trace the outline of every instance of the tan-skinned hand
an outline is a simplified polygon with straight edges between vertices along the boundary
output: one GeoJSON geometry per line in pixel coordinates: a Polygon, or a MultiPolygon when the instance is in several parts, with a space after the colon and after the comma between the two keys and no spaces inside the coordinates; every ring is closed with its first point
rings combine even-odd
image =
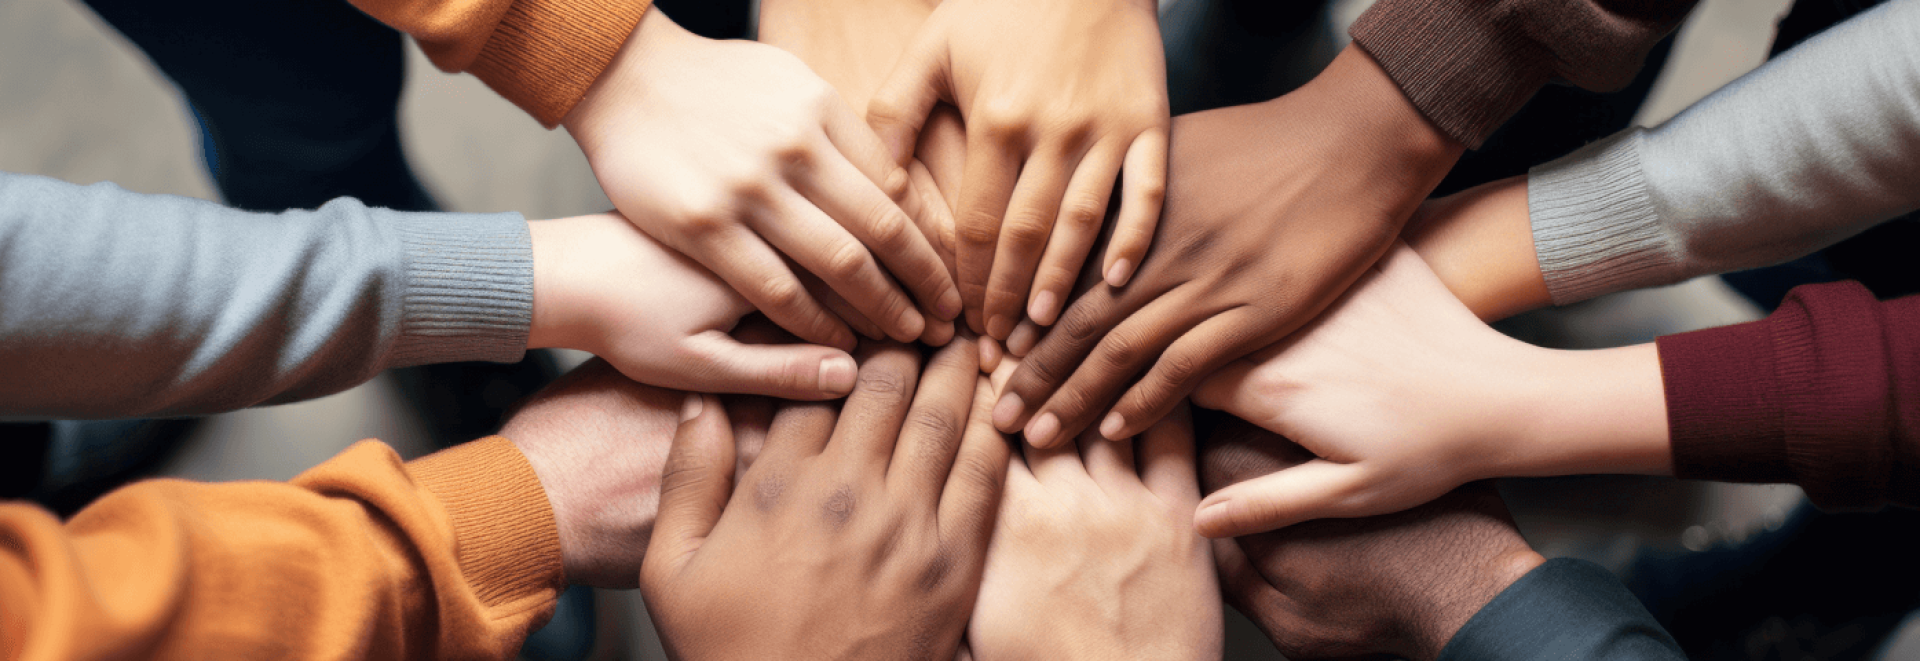
{"type": "Polygon", "coordinates": [[[959,644],[978,585],[1006,471],[1009,444],[988,424],[984,402],[990,387],[979,373],[971,348],[960,343],[937,352],[923,374],[915,351],[897,345],[863,350],[860,384],[839,411],[829,404],[788,404],[776,414],[759,455],[734,486],[735,442],[723,407],[711,397],[689,397],[664,475],[660,514],[639,579],[650,613],[674,659],[752,659],[803,656],[842,659],[951,658],[959,644]]]}
{"type": "Polygon", "coordinates": [[[687,32],[652,8],[610,66],[563,122],[582,147],[608,197],[635,225],[713,271],[778,324],[810,342],[851,349],[855,340],[849,322],[900,341],[948,338],[951,333],[929,330],[959,316],[962,298],[920,226],[922,215],[944,211],[927,206],[907,171],[894,163],[885,145],[833,89],[790,54],[753,42],[707,40],[687,32]],[[842,301],[836,307],[808,288],[802,273],[816,277],[842,301]],[[864,324],[843,317],[862,316],[864,324]]]}
{"type": "Polygon", "coordinates": [[[1125,288],[1093,287],[1074,302],[1061,319],[1031,350],[994,409],[994,422],[1003,432],[1024,429],[1028,442],[1044,447],[1072,438],[1093,424],[1107,438],[1131,437],[1165,415],[1216,369],[1273,343],[1309,322],[1378,259],[1463,148],[1426,121],[1372,59],[1358,48],[1348,48],[1317,78],[1298,90],[1269,102],[1183,115],[1175,120],[1168,197],[1151,252],[1125,288]]]}
{"type": "Polygon", "coordinates": [[[1116,283],[1126,282],[1148,248],[1164,191],[1169,116],[1164,59],[1155,3],[1149,0],[945,0],[934,9],[886,82],[874,93],[866,116],[901,165],[912,157],[931,112],[943,101],[957,107],[967,126],[965,173],[955,209],[959,281],[969,325],[976,331],[1003,340],[1024,314],[1048,325],[1057,317],[1102,227],[1111,194],[1124,164],[1120,212],[1100,270],[1116,283]]]}
{"type": "Polygon", "coordinates": [[[1005,493],[968,635],[972,659],[1220,659],[1223,643],[1223,614],[1209,544],[1191,529],[1192,506],[1199,499],[1192,428],[1184,407],[1136,439],[1116,442],[1087,435],[1077,443],[1044,450],[1028,447],[1010,462],[1005,493]]]}

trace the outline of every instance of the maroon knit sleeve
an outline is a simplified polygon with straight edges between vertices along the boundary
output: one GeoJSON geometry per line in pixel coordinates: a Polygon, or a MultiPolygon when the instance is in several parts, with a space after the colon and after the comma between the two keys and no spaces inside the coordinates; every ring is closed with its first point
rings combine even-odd
{"type": "Polygon", "coordinates": [[[1679,24],[1696,0],[1379,0],[1350,27],[1351,37],[1378,62],[1417,108],[1444,133],[1474,149],[1521,107],[1543,84],[1556,77],[1592,91],[1613,91],[1631,83],[1652,47],[1679,24]]]}
{"type": "Polygon", "coordinates": [[[1826,508],[1872,508],[1891,503],[1920,505],[1920,364],[1920,296],[1879,302],[1859,283],[1843,282],[1795,288],[1775,313],[1765,320],[1659,338],[1658,347],[1662,367],[1675,473],[1678,477],[1738,482],[1794,483],[1803,487],[1815,503],[1826,508]]]}

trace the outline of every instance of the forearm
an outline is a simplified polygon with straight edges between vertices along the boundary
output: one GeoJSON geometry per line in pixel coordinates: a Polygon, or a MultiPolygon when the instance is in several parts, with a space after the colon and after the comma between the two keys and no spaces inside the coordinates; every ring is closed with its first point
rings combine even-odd
{"type": "Polygon", "coordinates": [[[1634,129],[1532,171],[1532,215],[1543,268],[1557,303],[1573,302],[1614,291],[1669,284],[1690,278],[1774,264],[1809,254],[1920,205],[1920,5],[1891,2],[1832,29],[1728,85],[1657,129],[1634,129]]]}
{"type": "Polygon", "coordinates": [[[1534,238],[1528,217],[1526,177],[1517,177],[1482,185],[1454,195],[1430,201],[1410,221],[1402,236],[1455,296],[1484,321],[1493,321],[1552,304],[1535,252],[1534,238]]]}
{"type": "Polygon", "coordinates": [[[1633,596],[1607,570],[1583,561],[1559,559],[1538,566],[1500,593],[1458,630],[1438,656],[1440,660],[1467,659],[1492,661],[1547,658],[1578,660],[1635,659],[1685,659],[1674,641],[1633,596]]]}
{"type": "Polygon", "coordinates": [[[242,212],[187,198],[134,194],[106,184],[83,187],[38,177],[0,174],[0,302],[0,363],[8,364],[8,378],[0,383],[0,416],[92,418],[204,414],[322,396],[360,384],[384,369],[433,362],[471,360],[513,361],[524,352],[531,311],[532,275],[525,221],[512,214],[410,214],[367,208],[349,199],[337,200],[317,210],[267,214],[242,212]]]}
{"type": "Polygon", "coordinates": [[[560,555],[552,515],[528,462],[504,440],[490,438],[405,464],[383,444],[364,442],[288,483],[197,484],[169,479],[139,483],[108,495],[64,523],[28,504],[0,505],[0,647],[23,659],[271,657],[333,658],[376,650],[391,658],[506,658],[546,615],[560,586],[560,555]]]}

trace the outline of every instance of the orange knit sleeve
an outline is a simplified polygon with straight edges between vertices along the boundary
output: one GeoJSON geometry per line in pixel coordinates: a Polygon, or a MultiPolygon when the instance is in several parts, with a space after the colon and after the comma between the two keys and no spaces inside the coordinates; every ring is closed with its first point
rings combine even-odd
{"type": "Polygon", "coordinates": [[[551,129],[560,122],[610,64],[649,7],[652,0],[351,0],[362,12],[413,37],[436,66],[447,72],[470,72],[551,129]]]}
{"type": "Polygon", "coordinates": [[[64,524],[37,506],[0,504],[0,659],[493,658],[512,657],[525,634],[548,617],[562,583],[558,535],[549,505],[531,466],[508,440],[492,437],[405,464],[384,444],[364,441],[288,483],[246,482],[211,484],[162,479],[138,483],[105,496],[64,524]]]}

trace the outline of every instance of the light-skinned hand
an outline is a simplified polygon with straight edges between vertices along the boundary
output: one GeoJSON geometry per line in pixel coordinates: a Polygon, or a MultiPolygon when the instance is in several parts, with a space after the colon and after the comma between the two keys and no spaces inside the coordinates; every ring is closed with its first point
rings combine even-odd
{"type": "Polygon", "coordinates": [[[1200,532],[1211,537],[1240,536],[1324,517],[1360,517],[1403,510],[1436,498],[1464,483],[1485,478],[1602,472],[1657,474],[1671,472],[1662,381],[1653,345],[1593,351],[1558,351],[1535,347],[1498,333],[1461,305],[1412,249],[1398,247],[1321,317],[1295,335],[1210,377],[1194,396],[1198,405],[1222,409],[1298,443],[1318,457],[1292,468],[1225,487],[1205,498],[1195,519],[1200,532]]]}
{"type": "Polygon", "coordinates": [[[871,327],[901,342],[921,338],[930,325],[946,324],[961,313],[961,295],[914,217],[939,211],[925,208],[908,172],[893,162],[884,144],[834,90],[793,56],[774,47],[749,42],[708,40],[684,31],[657,9],[650,9],[607,70],[564,120],[614,205],[637,226],[717,274],[776,323],[808,341],[851,350],[856,338],[846,322],[808,288],[794,268],[818,278],[871,327]]]}
{"type": "Polygon", "coordinates": [[[965,342],[938,351],[923,374],[915,351],[895,346],[864,350],[859,385],[838,412],[829,404],[791,403],[776,413],[762,450],[734,487],[735,445],[724,408],[712,397],[689,397],[664,475],[660,515],[639,579],[648,609],[672,657],[684,659],[758,659],[803,656],[842,659],[952,659],[974,602],[1006,472],[1009,444],[988,424],[985,403],[990,391],[965,342]]]}
{"type": "MultiPolygon", "coordinates": [[[[1388,657],[1426,661],[1436,658],[1457,631],[1495,596],[1544,561],[1520,535],[1497,492],[1485,482],[1467,485],[1425,506],[1396,514],[1359,519],[1316,521],[1284,530],[1213,542],[1221,584],[1229,602],[1263,630],[1288,659],[1388,657]]],[[[1234,419],[1223,426],[1202,445],[1200,470],[1204,487],[1211,491],[1312,460],[1310,453],[1273,434],[1234,419]]]]}
{"type": "Polygon", "coordinates": [[[851,355],[838,349],[806,344],[745,344],[729,334],[743,318],[755,311],[748,301],[705,268],[637,230],[616,213],[530,222],[534,261],[534,306],[529,348],[557,347],[584,350],[606,359],[632,379],[657,386],[703,392],[760,394],[793,399],[816,400],[843,396],[853,389],[857,367],[851,355]]]}
{"type": "Polygon", "coordinates": [[[1088,435],[1073,443],[1049,449],[1024,448],[1024,455],[1010,461],[1005,492],[968,634],[971,656],[977,661],[1001,659],[1220,659],[1223,643],[1223,615],[1209,544],[1191,529],[1192,507],[1200,498],[1191,424],[1183,407],[1138,438],[1115,442],[1088,435]]]}
{"type": "Polygon", "coordinates": [[[1094,423],[1107,438],[1131,437],[1168,413],[1212,371],[1275,342],[1314,318],[1382,255],[1403,224],[1464,148],[1426,121],[1365,51],[1349,47],[1321,74],[1300,89],[1272,101],[1181,116],[1175,120],[1168,197],[1151,252],[1125,288],[1095,287],[1079,297],[1050,331],[1032,347],[995,409],[994,421],[1003,432],[1024,428],[1027,441],[1043,447],[1069,440],[1094,423]]]}
{"type": "Polygon", "coordinates": [[[967,127],[966,163],[956,208],[959,286],[966,303],[968,324],[977,332],[1004,339],[1024,314],[1050,325],[1060,311],[1104,223],[1108,203],[1124,164],[1121,208],[1101,268],[1113,283],[1125,283],[1149,246],[1165,184],[1169,117],[1163,48],[1158,29],[1156,4],[1150,0],[946,0],[939,3],[868,106],[867,118],[885,141],[898,164],[914,156],[919,134],[939,102],[956,105],[967,127]]]}

